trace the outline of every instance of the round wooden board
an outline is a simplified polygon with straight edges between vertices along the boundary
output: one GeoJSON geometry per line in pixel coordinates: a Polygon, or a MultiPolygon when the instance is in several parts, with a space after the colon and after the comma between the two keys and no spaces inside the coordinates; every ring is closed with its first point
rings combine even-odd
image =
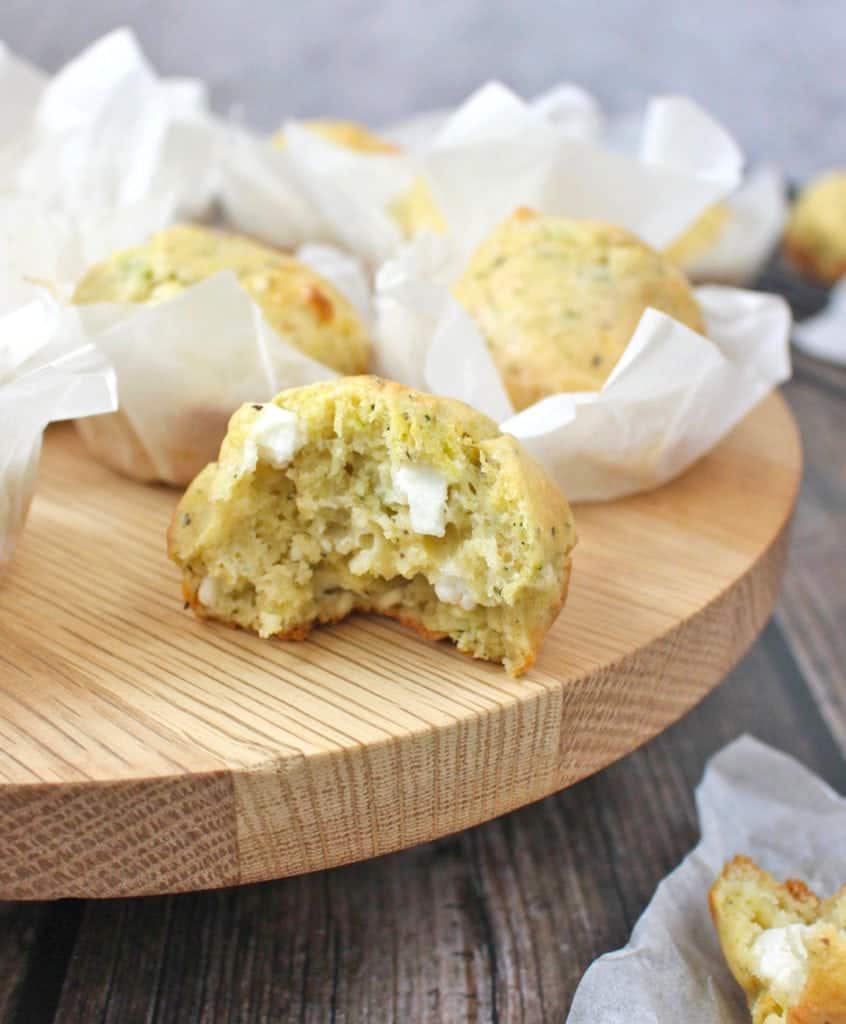
{"type": "Polygon", "coordinates": [[[392,851],[471,826],[556,791],[617,759],[673,722],[720,680],[758,634],[775,602],[802,465],[795,423],[780,396],[771,396],[687,475],[654,492],[609,504],[577,507],[579,542],[568,603],[545,641],[536,667],[516,681],[497,666],[474,662],[444,644],[428,644],[389,620],[359,617],[315,632],[306,643],[273,642],[197,620],[181,607],[177,572],[164,555],[164,533],[177,494],[121,480],[86,457],[71,426],[52,428],[46,439],[39,489],[13,569],[0,585],[0,898],[115,896],[224,886],[315,870],[392,851]]]}

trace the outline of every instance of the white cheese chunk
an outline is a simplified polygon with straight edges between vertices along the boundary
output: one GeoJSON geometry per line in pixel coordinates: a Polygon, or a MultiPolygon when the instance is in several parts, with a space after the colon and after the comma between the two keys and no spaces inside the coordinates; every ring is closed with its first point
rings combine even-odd
{"type": "Polygon", "coordinates": [[[245,463],[251,463],[251,468],[255,467],[256,461],[263,461],[276,468],[285,468],[304,444],[305,438],[295,414],[272,403],[263,406],[251,425],[245,447],[245,463]]]}
{"type": "Polygon", "coordinates": [[[454,567],[449,563],[447,563],[435,583],[434,587],[437,598],[443,603],[457,605],[467,612],[475,609],[477,603],[473,592],[465,580],[454,571],[454,567]]]}
{"type": "Polygon", "coordinates": [[[444,476],[432,467],[421,465],[407,465],[397,468],[393,473],[393,487],[405,501],[409,508],[412,529],[418,533],[432,536],[443,537],[445,532],[445,520],[447,497],[447,482],[444,476]]]}
{"type": "Polygon", "coordinates": [[[806,981],[808,952],[803,939],[811,929],[804,924],[791,924],[786,926],[766,929],[757,938],[752,947],[752,955],[757,958],[757,968],[756,972],[761,979],[769,983],[776,992],[786,998],[791,1004],[798,1001],[806,981]]]}
{"type": "Polygon", "coordinates": [[[217,595],[217,588],[216,581],[211,577],[205,577],[200,584],[197,593],[197,597],[199,602],[206,607],[210,606],[215,602],[217,595]]]}

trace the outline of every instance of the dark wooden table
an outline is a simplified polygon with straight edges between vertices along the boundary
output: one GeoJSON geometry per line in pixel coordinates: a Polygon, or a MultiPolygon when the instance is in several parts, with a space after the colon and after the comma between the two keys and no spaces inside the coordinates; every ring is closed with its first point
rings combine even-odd
{"type": "Polygon", "coordinates": [[[210,893],[113,901],[0,904],[0,1023],[133,1024],[286,1024],[290,1022],[520,1022],[563,1022],[578,980],[594,956],[623,944],[658,882],[698,838],[692,793],[710,753],[745,731],[798,757],[843,792],[846,782],[846,371],[796,356],[795,376],[785,391],[801,427],[806,457],[805,476],[781,604],[760,640],[722,686],[681,722],[628,758],[567,791],[468,832],[379,860],[299,878],[210,893]]]}

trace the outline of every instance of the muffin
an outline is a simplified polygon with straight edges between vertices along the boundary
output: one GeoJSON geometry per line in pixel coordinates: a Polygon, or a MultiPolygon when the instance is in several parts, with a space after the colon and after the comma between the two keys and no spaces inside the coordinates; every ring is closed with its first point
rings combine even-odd
{"type": "Polygon", "coordinates": [[[781,884],[746,857],[738,856],[727,864],[709,893],[710,908],[727,964],[746,996],[754,1024],[846,1024],[846,887],[827,901],[821,901],[802,881],[791,879],[781,884]]]}
{"type": "Polygon", "coordinates": [[[786,256],[799,270],[824,283],[833,283],[846,275],[846,171],[830,171],[811,182],[801,193],[790,214],[783,243],[786,256]]]}
{"type": "MultiPolygon", "coordinates": [[[[446,231],[446,225],[424,178],[418,177],[407,191],[403,192],[390,203],[388,212],[405,237],[411,239],[425,229],[441,234],[446,231]]],[[[372,132],[362,125],[351,121],[317,119],[302,122],[307,128],[339,146],[365,154],[399,155],[403,152],[400,147],[372,132]]],[[[287,144],[284,131],[279,131],[270,139],[277,149],[284,149],[287,144]]]]}
{"type": "Polygon", "coordinates": [[[423,393],[373,377],[341,378],[283,392],[270,403],[243,406],[232,418],[217,461],[206,467],[188,488],[175,513],[169,533],[169,555],[183,569],[183,596],[199,615],[285,639],[302,639],[315,624],[337,621],[354,612],[372,612],[397,618],[430,639],[449,637],[465,654],[502,663],[514,675],[532,665],[538,646],[566,598],[574,536],[573,520],[564,496],[512,436],[501,434],[493,421],[460,402],[423,393]]]}
{"type": "MultiPolygon", "coordinates": [[[[337,145],[363,153],[397,155],[400,151],[396,145],[372,132],[363,125],[350,121],[326,119],[313,119],[302,122],[305,127],[337,145]]],[[[284,131],[280,131],[273,136],[271,141],[276,148],[284,148],[286,144],[284,131]]]]}
{"type": "Polygon", "coordinates": [[[676,238],[663,252],[665,259],[681,268],[685,268],[689,263],[714,246],[731,220],[731,211],[725,204],[717,203],[707,208],[688,229],[676,238]]]}
{"type": "Polygon", "coordinates": [[[370,356],[370,342],[366,328],[350,302],[329,282],[294,257],[242,237],[192,225],[178,225],[154,234],[145,244],[116,254],[91,268],[78,284],[72,300],[76,304],[105,303],[158,303],[223,270],[232,270],[242,286],[258,304],[271,326],[287,341],[312,358],[345,375],[366,371],[370,356]]]}
{"type": "Polygon", "coordinates": [[[425,230],[440,234],[446,233],[446,223],[424,178],[418,176],[409,189],[393,200],[388,211],[407,239],[412,239],[425,230]]]}
{"type": "MultiPolygon", "coordinates": [[[[232,270],[242,286],[258,304],[271,326],[288,342],[309,357],[344,375],[366,371],[371,353],[368,332],[351,303],[332,284],[294,258],[241,237],[196,226],[174,226],[156,234],[143,245],[116,254],[91,268],[78,284],[72,300],[76,304],[108,303],[155,304],[170,298],[221,270],[232,270]]],[[[80,432],[93,455],[128,476],[147,481],[161,479],[170,484],[186,484],[215,454],[226,429],[226,423],[234,408],[188,408],[175,434],[164,464],[157,464],[123,412],[76,422],[80,432]]]]}
{"type": "Polygon", "coordinates": [[[683,273],[627,230],[599,222],[541,215],[522,208],[507,219],[477,248],[452,292],[481,329],[513,403],[518,411],[551,394],[600,389],[625,349],[645,309],[652,306],[701,333],[705,330],[701,310],[683,273]]]}

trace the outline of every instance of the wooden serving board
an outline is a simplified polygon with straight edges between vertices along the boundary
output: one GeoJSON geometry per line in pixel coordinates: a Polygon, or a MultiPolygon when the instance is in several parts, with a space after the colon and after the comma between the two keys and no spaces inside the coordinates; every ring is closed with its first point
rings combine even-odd
{"type": "Polygon", "coordinates": [[[12,570],[0,583],[0,898],[111,896],[207,888],[284,876],[370,857],[466,828],[562,788],[617,759],[673,722],[715,685],[752,642],[775,602],[802,465],[795,423],[780,396],[763,402],[722,444],[680,479],[652,493],[576,509],[580,537],[568,603],[546,640],[535,668],[516,681],[497,666],[471,661],[445,643],[429,644],[387,619],[357,618],[317,631],[302,644],[269,641],[200,621],[182,607],[176,570],[164,556],[164,534],[177,493],[122,480],[86,457],[72,427],[52,428],[46,439],[38,494],[12,570]]]}

